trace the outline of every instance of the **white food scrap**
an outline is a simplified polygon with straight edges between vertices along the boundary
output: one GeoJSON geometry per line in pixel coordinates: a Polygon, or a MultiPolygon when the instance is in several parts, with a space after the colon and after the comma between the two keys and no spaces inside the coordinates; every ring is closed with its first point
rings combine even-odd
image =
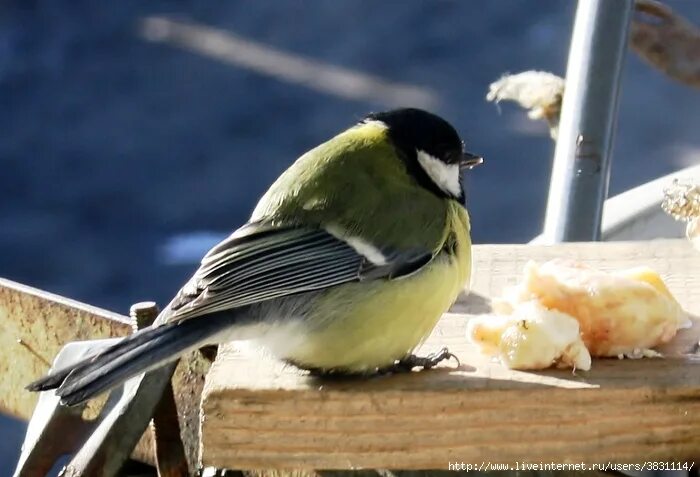
{"type": "Polygon", "coordinates": [[[592,268],[571,260],[553,260],[540,265],[533,262],[526,264],[522,281],[504,292],[503,296],[492,303],[495,314],[472,318],[468,327],[468,337],[486,354],[498,356],[505,365],[517,369],[543,369],[554,365],[585,369],[590,369],[590,356],[603,357],[625,356],[635,358],[660,356],[653,348],[670,341],[680,329],[690,325],[689,319],[667,288],[659,274],[649,268],[641,267],[609,273],[592,268]]]}
{"type": "Polygon", "coordinates": [[[700,187],[695,180],[689,179],[682,180],[677,178],[672,181],[669,187],[664,188],[664,198],[661,205],[663,210],[674,218],[674,220],[687,222],[686,235],[696,249],[700,251],[700,187]]]}
{"type": "Polygon", "coordinates": [[[505,75],[490,85],[486,100],[498,103],[504,100],[514,101],[522,107],[528,110],[528,117],[534,120],[545,119],[550,127],[550,134],[552,138],[556,138],[558,129],[562,100],[565,84],[565,79],[548,72],[531,70],[511,75],[505,75]]]}
{"type": "Polygon", "coordinates": [[[467,334],[472,341],[478,344],[483,352],[490,355],[498,356],[502,363],[513,369],[544,369],[553,365],[585,370],[591,369],[591,357],[581,339],[578,322],[574,318],[563,313],[546,309],[536,301],[529,301],[515,308],[512,315],[492,315],[476,317],[469,321],[467,334]]]}

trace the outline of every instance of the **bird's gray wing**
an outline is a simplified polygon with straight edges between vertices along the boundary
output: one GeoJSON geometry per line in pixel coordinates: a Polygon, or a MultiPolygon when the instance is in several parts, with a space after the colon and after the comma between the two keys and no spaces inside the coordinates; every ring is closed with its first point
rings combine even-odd
{"type": "Polygon", "coordinates": [[[194,346],[199,346],[231,323],[226,315],[203,316],[293,294],[322,289],[353,281],[396,278],[411,273],[430,261],[433,253],[418,250],[414,252],[379,249],[356,238],[339,238],[338,234],[319,229],[265,226],[251,223],[215,247],[203,258],[200,268],[159,317],[155,325],[140,331],[98,353],[33,383],[28,388],[36,391],[57,388],[63,402],[70,405],[82,402],[156,365],[163,364],[194,346]],[[188,320],[201,315],[203,320],[188,320]]]}
{"type": "Polygon", "coordinates": [[[170,304],[167,321],[171,322],[231,309],[299,293],[323,289],[344,283],[370,279],[397,278],[413,272],[430,261],[433,255],[432,251],[424,250],[403,251],[380,249],[365,246],[358,246],[358,240],[341,238],[323,229],[288,227],[273,227],[256,224],[250,224],[242,228],[208,252],[203,259],[199,268],[170,304]]]}

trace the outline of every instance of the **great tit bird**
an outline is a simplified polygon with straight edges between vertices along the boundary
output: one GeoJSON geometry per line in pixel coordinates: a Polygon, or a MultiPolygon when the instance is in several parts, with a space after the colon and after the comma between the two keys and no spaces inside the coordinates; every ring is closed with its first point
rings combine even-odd
{"type": "Polygon", "coordinates": [[[428,336],[443,313],[453,304],[469,280],[471,265],[470,221],[465,205],[461,171],[480,163],[482,158],[466,152],[458,133],[445,119],[415,108],[370,114],[354,126],[301,156],[276,180],[259,201],[248,222],[208,252],[194,274],[157,318],[154,324],[69,367],[55,371],[28,386],[33,392],[55,388],[64,405],[78,404],[116,386],[131,377],[175,363],[181,355],[204,346],[238,340],[256,340],[275,355],[303,369],[341,373],[371,373],[390,367],[408,356],[428,336]]]}

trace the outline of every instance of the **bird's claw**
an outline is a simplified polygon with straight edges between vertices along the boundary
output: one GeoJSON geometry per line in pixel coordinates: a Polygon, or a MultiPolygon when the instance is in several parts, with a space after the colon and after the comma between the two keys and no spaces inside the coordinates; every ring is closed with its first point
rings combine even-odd
{"type": "Polygon", "coordinates": [[[448,359],[453,359],[460,365],[459,359],[445,347],[438,352],[432,353],[427,356],[423,357],[411,354],[400,360],[394,365],[382,370],[385,373],[393,373],[408,372],[412,371],[414,367],[419,367],[425,370],[433,368],[438,364],[448,359]]]}

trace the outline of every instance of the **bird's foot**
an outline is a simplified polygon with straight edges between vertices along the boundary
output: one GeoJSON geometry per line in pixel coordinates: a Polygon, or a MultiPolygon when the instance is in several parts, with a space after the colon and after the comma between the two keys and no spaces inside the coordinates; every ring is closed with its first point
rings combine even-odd
{"type": "Polygon", "coordinates": [[[423,357],[411,354],[400,360],[393,365],[380,370],[381,373],[394,373],[411,372],[415,367],[419,367],[424,370],[431,369],[441,362],[453,358],[459,366],[460,362],[459,359],[445,347],[438,352],[432,353],[427,356],[423,357]]]}
{"type": "Polygon", "coordinates": [[[360,378],[380,374],[378,375],[405,373],[410,372],[417,367],[427,370],[433,368],[441,362],[449,359],[453,359],[460,365],[459,359],[445,347],[439,351],[423,357],[411,354],[403,358],[392,365],[373,370],[359,371],[352,371],[341,368],[324,369],[301,365],[292,361],[288,361],[289,364],[305,370],[312,376],[317,377],[346,378],[360,378]]]}

